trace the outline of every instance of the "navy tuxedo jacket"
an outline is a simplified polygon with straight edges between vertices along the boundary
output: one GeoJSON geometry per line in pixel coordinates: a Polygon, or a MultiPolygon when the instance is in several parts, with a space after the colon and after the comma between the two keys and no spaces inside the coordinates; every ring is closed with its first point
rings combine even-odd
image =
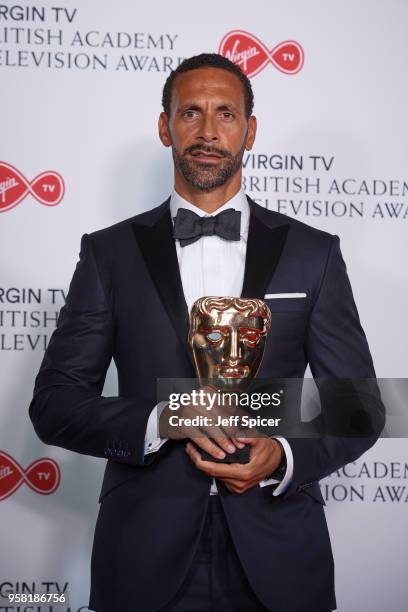
{"type": "MultiPolygon", "coordinates": [[[[178,590],[192,560],[206,512],[211,479],[194,466],[184,450],[185,442],[168,441],[158,453],[144,457],[144,439],[148,418],[156,402],[156,378],[187,378],[195,376],[191,353],[187,343],[188,314],[181,283],[168,200],[160,206],[105,229],[83,236],[80,257],[66,299],[37,377],[29,413],[37,433],[44,442],[84,454],[108,459],[102,488],[92,556],[90,608],[102,612],[151,612],[163,606],[178,590]],[[119,397],[101,397],[107,369],[112,358],[118,369],[119,397]]],[[[373,364],[357,312],[337,236],[322,232],[288,217],[264,209],[248,198],[251,211],[242,297],[263,297],[268,293],[306,292],[306,299],[275,299],[270,301],[273,319],[259,376],[265,378],[303,377],[308,362],[314,377],[375,377],[373,364]]],[[[250,582],[259,599],[273,612],[316,612],[335,608],[333,560],[318,480],[361,455],[375,442],[375,436],[350,439],[330,436],[319,439],[289,439],[295,460],[292,484],[283,496],[273,497],[271,487],[254,487],[242,495],[232,494],[219,482],[219,493],[238,554],[250,582]]]]}

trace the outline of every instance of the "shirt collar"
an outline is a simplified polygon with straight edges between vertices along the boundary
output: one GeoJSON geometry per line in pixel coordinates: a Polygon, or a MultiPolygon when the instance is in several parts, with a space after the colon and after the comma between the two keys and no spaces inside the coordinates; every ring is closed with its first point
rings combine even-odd
{"type": "MultiPolygon", "coordinates": [[[[228,209],[231,208],[241,212],[241,226],[240,233],[242,238],[246,239],[248,234],[249,219],[250,211],[248,202],[244,192],[241,188],[233,197],[217,209],[211,214],[215,215],[228,209]]],[[[170,200],[170,210],[172,221],[176,215],[179,208],[185,208],[195,213],[199,216],[208,216],[208,213],[182,197],[173,189],[170,200]]]]}

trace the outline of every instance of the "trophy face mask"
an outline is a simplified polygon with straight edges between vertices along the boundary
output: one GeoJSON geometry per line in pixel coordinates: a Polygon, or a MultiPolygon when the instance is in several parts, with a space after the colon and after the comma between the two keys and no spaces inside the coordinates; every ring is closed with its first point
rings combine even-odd
{"type": "Polygon", "coordinates": [[[189,342],[192,349],[197,373],[200,382],[209,378],[216,388],[241,390],[247,387],[258,372],[263,356],[267,334],[270,326],[271,314],[267,305],[261,299],[222,297],[202,297],[194,303],[191,311],[190,322],[189,342]]]}

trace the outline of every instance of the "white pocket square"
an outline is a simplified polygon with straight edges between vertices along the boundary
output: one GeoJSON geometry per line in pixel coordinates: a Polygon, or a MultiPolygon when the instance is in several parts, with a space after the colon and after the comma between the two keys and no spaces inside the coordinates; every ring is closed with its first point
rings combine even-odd
{"type": "Polygon", "coordinates": [[[264,299],[278,299],[287,298],[291,299],[292,298],[306,298],[308,294],[301,292],[299,293],[277,293],[265,294],[264,299]]]}

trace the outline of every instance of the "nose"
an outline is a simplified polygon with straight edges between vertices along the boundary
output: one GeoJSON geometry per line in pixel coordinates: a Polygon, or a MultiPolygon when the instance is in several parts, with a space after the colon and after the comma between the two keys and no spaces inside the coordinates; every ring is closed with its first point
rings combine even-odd
{"type": "Polygon", "coordinates": [[[217,128],[215,117],[210,113],[203,113],[199,131],[197,136],[199,140],[209,143],[218,141],[218,137],[217,128]]]}
{"type": "Polygon", "coordinates": [[[228,362],[232,365],[237,365],[242,356],[241,349],[238,336],[238,332],[236,330],[232,330],[230,334],[229,341],[228,362]]]}

